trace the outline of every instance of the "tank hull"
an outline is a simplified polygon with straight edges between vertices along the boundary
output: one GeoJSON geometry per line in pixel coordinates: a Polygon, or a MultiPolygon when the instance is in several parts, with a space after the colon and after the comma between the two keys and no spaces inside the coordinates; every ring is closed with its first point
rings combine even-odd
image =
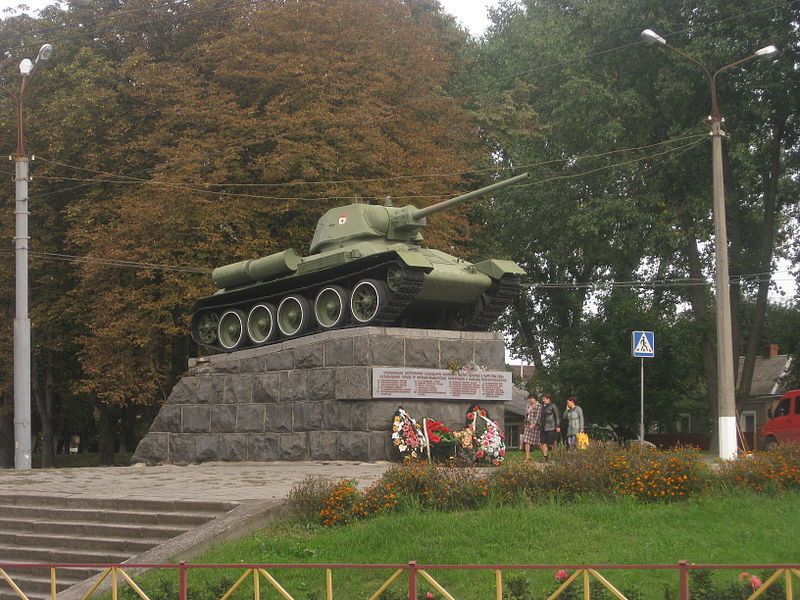
{"type": "Polygon", "coordinates": [[[224,352],[265,345],[330,329],[368,325],[428,327],[443,329],[486,330],[508,304],[494,307],[492,300],[498,292],[510,297],[518,291],[522,269],[511,261],[489,261],[473,264],[436,250],[401,244],[396,244],[382,252],[353,257],[351,251],[340,250],[302,259],[295,271],[282,277],[223,290],[197,301],[194,305],[191,329],[193,340],[200,345],[224,352]],[[364,289],[374,295],[379,305],[375,312],[360,313],[356,295],[364,289]],[[335,309],[330,319],[326,318],[324,299],[332,299],[344,314],[338,319],[335,309]],[[250,326],[256,317],[261,317],[261,326],[250,326]],[[289,308],[294,308],[294,320],[289,317],[289,308]]]}
{"type": "Polygon", "coordinates": [[[212,279],[219,289],[217,294],[196,301],[191,322],[191,334],[195,342],[218,351],[233,351],[242,348],[266,345],[320,331],[368,325],[387,325],[446,329],[487,330],[518,294],[523,269],[509,260],[489,260],[473,264],[420,244],[427,217],[471,199],[526,180],[528,175],[522,174],[421,209],[412,206],[394,207],[389,201],[383,206],[360,203],[330,209],[319,219],[307,257],[301,257],[290,249],[258,259],[242,261],[214,269],[212,279]]]}

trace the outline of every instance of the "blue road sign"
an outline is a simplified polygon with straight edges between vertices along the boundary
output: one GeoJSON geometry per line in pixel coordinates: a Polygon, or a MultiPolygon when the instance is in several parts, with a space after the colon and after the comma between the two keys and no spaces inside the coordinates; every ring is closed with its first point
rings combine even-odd
{"type": "Polygon", "coordinates": [[[632,334],[632,356],[638,358],[653,358],[655,354],[654,332],[650,331],[634,331],[632,334]]]}

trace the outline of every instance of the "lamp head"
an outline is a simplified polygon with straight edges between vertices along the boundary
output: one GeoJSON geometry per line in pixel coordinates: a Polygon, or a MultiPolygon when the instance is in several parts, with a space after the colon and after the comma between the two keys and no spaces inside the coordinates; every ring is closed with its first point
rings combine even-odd
{"type": "Polygon", "coordinates": [[[643,41],[649,45],[656,45],[665,46],[667,45],[666,40],[651,29],[646,29],[641,32],[641,37],[643,41]]]}
{"type": "Polygon", "coordinates": [[[50,44],[43,44],[39,51],[35,62],[38,64],[40,61],[45,62],[50,59],[54,51],[54,47],[50,44]]]}
{"type": "Polygon", "coordinates": [[[758,57],[764,57],[769,58],[773,57],[778,54],[778,49],[774,45],[770,45],[755,51],[754,55],[758,57]]]}
{"type": "Polygon", "coordinates": [[[33,68],[33,64],[30,60],[26,58],[21,61],[19,67],[21,76],[29,76],[33,68]]]}

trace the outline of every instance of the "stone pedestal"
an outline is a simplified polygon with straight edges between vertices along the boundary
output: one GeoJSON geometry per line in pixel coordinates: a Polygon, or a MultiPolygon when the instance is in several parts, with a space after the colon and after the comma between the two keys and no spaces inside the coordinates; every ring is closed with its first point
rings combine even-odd
{"type": "MultiPolygon", "coordinates": [[[[475,400],[374,399],[372,395],[372,366],[456,369],[471,363],[493,371],[505,371],[504,341],[500,333],[369,327],[361,327],[320,333],[273,345],[190,360],[188,374],[178,382],[134,453],[133,462],[186,464],[213,461],[385,460],[396,458],[390,439],[391,421],[396,408],[401,405],[415,417],[429,416],[457,429],[463,428],[465,413],[475,400]]],[[[500,421],[502,431],[503,401],[479,401],[492,418],[500,421]]]]}

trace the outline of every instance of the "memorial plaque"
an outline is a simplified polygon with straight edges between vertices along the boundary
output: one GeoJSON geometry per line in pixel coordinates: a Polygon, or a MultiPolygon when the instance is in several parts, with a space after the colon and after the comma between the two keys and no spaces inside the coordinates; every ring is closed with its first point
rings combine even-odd
{"type": "Polygon", "coordinates": [[[416,368],[401,368],[373,367],[372,398],[406,398],[486,400],[511,401],[511,374],[507,372],[491,371],[471,371],[455,372],[448,370],[416,368]]]}

